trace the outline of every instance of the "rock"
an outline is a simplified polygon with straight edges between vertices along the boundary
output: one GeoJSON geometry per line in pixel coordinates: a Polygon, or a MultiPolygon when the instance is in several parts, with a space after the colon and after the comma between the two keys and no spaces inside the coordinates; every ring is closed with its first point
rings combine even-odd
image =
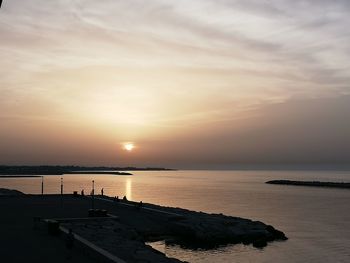
{"type": "Polygon", "coordinates": [[[269,225],[266,228],[267,231],[272,234],[272,235],[275,241],[276,240],[286,240],[288,239],[282,231],[276,230],[273,226],[269,225]]]}
{"type": "Polygon", "coordinates": [[[257,240],[256,239],[253,243],[253,246],[257,248],[262,248],[266,246],[267,246],[267,240],[265,238],[261,238],[257,240]]]}

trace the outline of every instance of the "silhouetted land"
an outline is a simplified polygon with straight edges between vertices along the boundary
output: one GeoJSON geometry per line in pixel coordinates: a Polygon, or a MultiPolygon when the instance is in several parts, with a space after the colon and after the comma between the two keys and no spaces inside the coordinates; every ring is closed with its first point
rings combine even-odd
{"type": "Polygon", "coordinates": [[[17,190],[2,188],[0,188],[0,195],[8,195],[12,196],[15,195],[22,195],[25,194],[17,190]]]}
{"type": "MultiPolygon", "coordinates": [[[[70,253],[64,246],[64,239],[48,235],[48,226],[43,223],[47,219],[53,219],[66,229],[72,229],[74,233],[129,263],[181,263],[176,259],[172,259],[146,245],[145,242],[165,240],[169,244],[179,244],[191,248],[201,248],[208,249],[227,244],[237,243],[252,244],[257,247],[262,247],[275,240],[286,240],[285,235],[271,226],[258,221],[218,214],[210,214],[178,208],[174,208],[116,199],[104,196],[95,196],[93,204],[91,196],[57,195],[22,195],[16,191],[5,191],[4,195],[0,196],[0,208],[1,212],[0,223],[0,246],[2,250],[1,259],[5,262],[67,262],[66,255],[70,253]],[[92,205],[100,211],[108,211],[109,217],[97,218],[87,218],[92,205]],[[39,216],[42,222],[36,227],[39,216]]],[[[86,260],[87,251],[75,247],[72,251],[73,255],[72,262],[91,262],[91,259],[86,260]]]]}
{"type": "Polygon", "coordinates": [[[0,178],[36,178],[41,177],[40,175],[0,175],[0,178]]]}
{"type": "Polygon", "coordinates": [[[89,174],[105,174],[128,175],[132,175],[124,171],[168,171],[173,169],[160,168],[146,167],[148,168],[126,167],[94,167],[72,166],[8,166],[4,165],[0,167],[0,175],[51,175],[74,174],[78,173],[89,174]]]}
{"type": "Polygon", "coordinates": [[[330,182],[310,181],[300,181],[282,180],[271,180],[273,181],[268,181],[265,183],[270,184],[289,185],[302,186],[319,187],[323,187],[342,188],[350,188],[350,183],[336,182],[330,182]]]}
{"type": "Polygon", "coordinates": [[[71,171],[65,174],[103,174],[120,175],[132,175],[132,173],[126,172],[107,171],[71,171]]]}

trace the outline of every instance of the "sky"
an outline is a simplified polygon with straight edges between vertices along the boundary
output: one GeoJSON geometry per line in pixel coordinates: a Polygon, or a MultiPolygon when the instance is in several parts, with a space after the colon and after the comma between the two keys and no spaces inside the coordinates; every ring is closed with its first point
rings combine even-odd
{"type": "Polygon", "coordinates": [[[350,164],[350,2],[346,0],[250,0],[148,0],[106,0],[100,1],[84,0],[4,0],[0,12],[0,164],[57,164],[143,166],[163,166],[177,168],[229,168],[241,164],[350,164]],[[127,151],[122,147],[127,141],[135,145],[133,151],[127,151]]]}

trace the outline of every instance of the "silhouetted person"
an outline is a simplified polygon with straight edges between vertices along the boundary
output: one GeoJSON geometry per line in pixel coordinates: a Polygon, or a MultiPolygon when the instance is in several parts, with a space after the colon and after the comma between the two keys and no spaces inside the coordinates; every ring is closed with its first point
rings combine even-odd
{"type": "Polygon", "coordinates": [[[127,199],[125,195],[123,198],[123,201],[127,201],[127,199]]]}
{"type": "Polygon", "coordinates": [[[84,189],[81,190],[81,195],[84,196],[84,189]]]}
{"type": "Polygon", "coordinates": [[[104,194],[104,189],[102,187],[101,192],[102,197],[104,194]]]}

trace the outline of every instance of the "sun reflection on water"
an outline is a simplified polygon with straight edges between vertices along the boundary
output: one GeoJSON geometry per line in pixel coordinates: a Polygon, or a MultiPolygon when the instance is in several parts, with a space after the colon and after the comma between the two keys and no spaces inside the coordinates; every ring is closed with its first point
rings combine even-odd
{"type": "Polygon", "coordinates": [[[131,178],[127,178],[126,180],[125,191],[126,196],[128,200],[132,200],[132,182],[131,178]]]}

